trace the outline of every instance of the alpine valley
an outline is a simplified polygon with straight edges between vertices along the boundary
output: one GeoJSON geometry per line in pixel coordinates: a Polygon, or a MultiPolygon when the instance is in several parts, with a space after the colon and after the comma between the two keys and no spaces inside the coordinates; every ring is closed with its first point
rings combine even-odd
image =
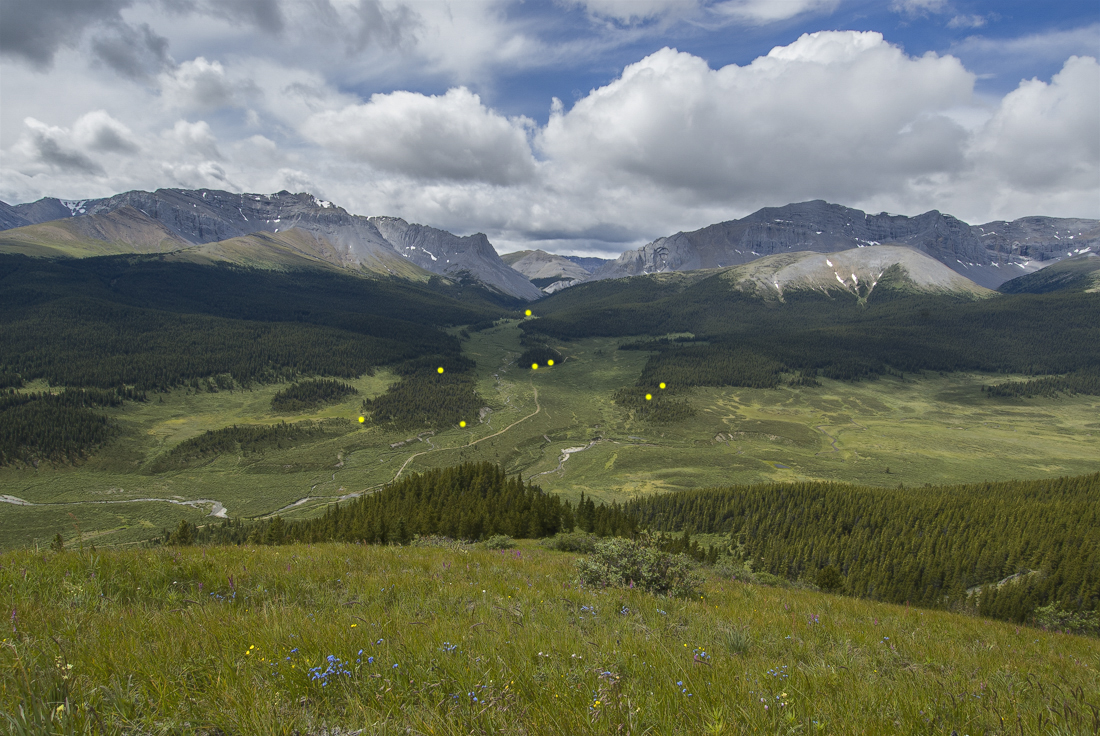
{"type": "Polygon", "coordinates": [[[946,214],[875,215],[820,201],[792,204],[657,240],[610,260],[527,251],[499,255],[483,233],[463,236],[389,216],[359,216],[308,194],[172,190],[0,206],[0,585],[9,595],[12,664],[0,680],[0,717],[18,733],[347,733],[373,722],[378,733],[1093,733],[1097,723],[1095,666],[1100,613],[1100,221],[1043,217],[970,225],[946,214]]]}

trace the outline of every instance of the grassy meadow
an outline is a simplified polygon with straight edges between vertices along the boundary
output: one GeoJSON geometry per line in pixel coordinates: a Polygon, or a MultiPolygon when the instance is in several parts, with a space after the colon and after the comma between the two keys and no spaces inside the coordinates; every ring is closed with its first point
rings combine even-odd
{"type": "Polygon", "coordinates": [[[575,582],[574,556],[523,543],[511,550],[336,545],[47,552],[19,551],[0,554],[0,589],[5,591],[5,626],[0,643],[0,711],[5,734],[219,734],[414,734],[524,733],[529,734],[1085,734],[1100,728],[1100,642],[971,617],[863,601],[803,590],[753,586],[709,572],[697,599],[661,599],[634,589],[582,589],[575,582]]]}
{"type": "MultiPolygon", "coordinates": [[[[339,404],[301,414],[273,414],[270,399],[284,384],[210,393],[181,389],[107,411],[118,425],[118,437],[90,459],[74,466],[0,467],[0,493],[35,505],[4,504],[0,522],[0,548],[43,545],[60,531],[70,545],[82,538],[101,547],[139,544],[183,518],[200,524],[219,508],[231,518],[313,514],[328,503],[381,486],[403,473],[479,460],[497,461],[550,491],[575,500],[582,491],[600,501],[624,500],[650,492],[727,484],[821,479],[887,486],[1043,478],[1088,473],[1100,469],[1100,396],[994,400],[983,395],[980,386],[1008,380],[1006,376],[960,374],[889,377],[854,383],[823,380],[821,387],[768,389],[696,388],[676,393],[695,407],[695,417],[667,425],[640,421],[611,401],[614,391],[635,382],[649,354],[618,350],[615,340],[591,339],[559,345],[566,359],[534,371],[515,362],[523,350],[515,322],[472,334],[463,349],[477,364],[478,390],[492,412],[469,418],[467,428],[452,427],[433,432],[396,432],[357,423],[361,399],[378,396],[396,379],[388,371],[350,381],[361,393],[339,404]],[[150,474],[144,468],[160,453],[207,430],[231,426],[307,419],[345,419],[347,434],[255,456],[218,458],[187,470],[150,474]]],[[[25,390],[43,390],[46,384],[32,384],[25,390]]]]}

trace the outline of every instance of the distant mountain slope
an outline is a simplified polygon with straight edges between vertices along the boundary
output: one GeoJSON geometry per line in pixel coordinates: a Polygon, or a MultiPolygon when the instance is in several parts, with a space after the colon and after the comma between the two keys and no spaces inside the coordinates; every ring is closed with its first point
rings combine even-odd
{"type": "Polygon", "coordinates": [[[409,223],[402,219],[390,217],[370,217],[370,221],[397,252],[415,264],[432,272],[450,276],[470,275],[511,295],[530,300],[539,299],[543,293],[521,275],[503,262],[483,233],[462,237],[439,229],[409,223]]]}
{"type": "Polygon", "coordinates": [[[325,239],[305,230],[296,227],[277,233],[259,232],[223,241],[192,246],[169,255],[167,260],[198,263],[210,263],[223,262],[252,267],[281,270],[302,268],[355,269],[372,273],[392,275],[415,281],[427,282],[434,274],[393,253],[380,249],[374,254],[370,254],[354,263],[349,261],[348,254],[325,239]]]}
{"type": "Polygon", "coordinates": [[[1086,252],[1066,259],[1051,265],[1037,272],[1018,277],[1006,282],[999,287],[998,291],[1007,294],[1019,294],[1026,293],[1039,294],[1068,289],[1079,288],[1089,291],[1100,291],[1100,254],[1093,252],[1086,252]]]}
{"type": "MultiPolygon", "coordinates": [[[[400,265],[405,260],[435,274],[454,275],[461,272],[506,295],[530,300],[538,298],[542,293],[504,264],[483,234],[463,238],[442,231],[404,223],[404,228],[389,227],[391,234],[414,230],[420,246],[427,248],[435,258],[414,256],[406,241],[396,246],[381,234],[370,218],[348,214],[346,210],[306,193],[238,194],[215,190],[160,189],[154,192],[132,191],[104,199],[70,201],[49,198],[0,210],[0,227],[6,222],[17,224],[20,218],[32,224],[61,221],[72,223],[130,208],[158,223],[184,246],[222,242],[262,232],[277,234],[296,227],[329,244],[319,249],[330,254],[326,259],[339,265],[401,275],[410,264],[400,265]]],[[[117,240],[103,240],[111,233],[104,232],[87,238],[92,254],[127,251],[118,244],[132,245],[142,253],[148,249],[147,239],[132,243],[124,239],[126,233],[116,233],[117,240]]],[[[236,258],[249,259],[241,250],[246,243],[236,243],[236,258]]],[[[9,247],[8,251],[29,252],[9,247]]]]}
{"type": "Polygon", "coordinates": [[[783,293],[796,290],[830,291],[846,291],[864,299],[883,281],[888,279],[890,288],[924,292],[961,293],[983,296],[994,293],[946,267],[935,259],[907,247],[885,245],[872,248],[856,248],[828,254],[805,252],[769,256],[723,271],[723,278],[738,286],[742,292],[772,293],[782,298],[783,293]]]}
{"type": "Polygon", "coordinates": [[[504,262],[529,279],[552,279],[557,280],[586,278],[590,272],[575,262],[565,257],[540,250],[525,250],[501,256],[504,262]]]}
{"type": "Polygon", "coordinates": [[[607,262],[611,259],[570,255],[564,257],[568,260],[580,266],[590,273],[607,262]]]}
{"type": "Polygon", "coordinates": [[[31,224],[30,220],[26,219],[15,207],[4,202],[0,202],[0,230],[4,230],[24,226],[31,224]]]}
{"type": "Polygon", "coordinates": [[[933,211],[912,218],[884,213],[872,216],[861,211],[817,200],[773,208],[765,208],[739,220],[720,223],[694,231],[660,238],[635,251],[629,251],[593,272],[592,280],[660,272],[724,267],[747,263],[764,256],[805,251],[824,253],[888,244],[909,246],[930,256],[982,286],[993,288],[1019,273],[1038,269],[1034,257],[1051,258],[1100,242],[1100,222],[1089,220],[1062,220],[1055,218],[1024,218],[1032,224],[1016,226],[1016,231],[1027,233],[1027,253],[1023,247],[1012,248],[1016,240],[990,240],[989,247],[982,240],[982,226],[974,227],[953,217],[933,211]],[[1059,243],[1076,229],[1082,238],[1068,241],[1059,251],[1059,243]]]}

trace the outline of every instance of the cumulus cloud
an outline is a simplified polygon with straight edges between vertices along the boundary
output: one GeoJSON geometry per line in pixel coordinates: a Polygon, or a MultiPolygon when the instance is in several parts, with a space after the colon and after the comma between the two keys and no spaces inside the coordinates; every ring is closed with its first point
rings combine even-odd
{"type": "Polygon", "coordinates": [[[32,117],[27,117],[24,121],[27,133],[19,144],[20,152],[32,163],[42,164],[60,173],[97,176],[104,173],[103,168],[82,152],[71,146],[71,135],[69,130],[60,127],[48,125],[32,117]]]}
{"type": "Polygon", "coordinates": [[[666,48],[626,68],[618,80],[589,94],[566,113],[558,106],[538,140],[541,151],[554,162],[582,167],[621,183],[642,178],[662,187],[687,190],[711,200],[787,201],[825,191],[849,200],[883,188],[903,187],[905,178],[960,165],[965,132],[943,112],[970,99],[974,78],[956,59],[932,55],[910,58],[876,33],[826,32],[804,35],[793,44],[777,48],[746,66],[731,65],[714,71],[701,58],[666,48]]]}
{"type": "Polygon", "coordinates": [[[1097,131],[1100,118],[1100,66],[1095,58],[1073,56],[1049,84],[1038,79],[1024,80],[1016,90],[1006,96],[993,116],[975,138],[971,152],[971,157],[976,170],[998,183],[998,187],[1028,192],[1041,192],[1059,188],[1069,191],[1092,190],[1093,196],[1100,192],[1100,136],[1097,131]]]}
{"type": "Polygon", "coordinates": [[[171,129],[164,132],[162,136],[165,141],[175,145],[178,151],[186,157],[192,158],[197,157],[205,159],[221,159],[222,155],[217,146],[217,140],[209,124],[205,121],[198,121],[193,123],[183,120],[178,120],[171,129]]]}
{"type": "Polygon", "coordinates": [[[194,110],[211,110],[225,107],[242,106],[249,97],[255,96],[258,90],[252,80],[231,80],[222,64],[218,60],[210,61],[201,56],[183,63],[178,68],[160,75],[160,86],[163,98],[170,106],[194,110]]]}
{"type": "Polygon", "coordinates": [[[534,124],[526,118],[506,118],[485,107],[479,96],[460,86],[441,96],[429,96],[404,91],[373,95],[368,103],[320,113],[311,117],[303,127],[303,133],[318,143],[369,164],[376,169],[428,180],[480,181],[502,185],[524,181],[534,175],[535,163],[527,139],[527,129],[534,124]]]}
{"type": "Polygon", "coordinates": [[[132,131],[122,123],[112,117],[105,110],[97,110],[82,115],[73,126],[73,139],[84,148],[103,153],[128,154],[136,153],[140,148],[132,131]]]}

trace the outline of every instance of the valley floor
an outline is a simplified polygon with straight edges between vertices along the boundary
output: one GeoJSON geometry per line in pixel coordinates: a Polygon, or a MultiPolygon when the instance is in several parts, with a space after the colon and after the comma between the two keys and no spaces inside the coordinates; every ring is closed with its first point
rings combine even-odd
{"type": "Polygon", "coordinates": [[[469,461],[492,460],[551,491],[575,500],[583,492],[599,501],[622,501],[640,494],[706,486],[815,479],[887,486],[1046,478],[1100,471],[1100,397],[1079,395],[1047,399],[993,399],[982,394],[980,386],[1008,380],[1006,376],[960,374],[889,377],[856,383],[822,380],[821,387],[768,389],[694,388],[678,393],[696,409],[695,417],[671,424],[651,424],[636,419],[611,401],[615,390],[634,383],[649,353],[618,350],[614,340],[583,340],[559,346],[567,357],[554,366],[533,371],[514,362],[522,351],[515,322],[471,335],[464,352],[477,362],[478,389],[491,411],[467,419],[469,427],[399,433],[356,423],[362,398],[377,396],[396,379],[385,372],[351,381],[362,395],[314,413],[273,415],[270,402],[279,385],[212,393],[178,390],[110,411],[121,429],[121,436],[88,461],[74,467],[0,468],[0,548],[48,543],[59,531],[70,545],[81,539],[99,546],[138,544],[185,518],[197,523],[223,518],[311,515],[328,503],[376,490],[402,474],[469,461]],[[341,417],[349,422],[347,435],[255,456],[224,457],[184,470],[151,475],[142,469],[151,459],[189,437],[227,426],[341,417]]]}

